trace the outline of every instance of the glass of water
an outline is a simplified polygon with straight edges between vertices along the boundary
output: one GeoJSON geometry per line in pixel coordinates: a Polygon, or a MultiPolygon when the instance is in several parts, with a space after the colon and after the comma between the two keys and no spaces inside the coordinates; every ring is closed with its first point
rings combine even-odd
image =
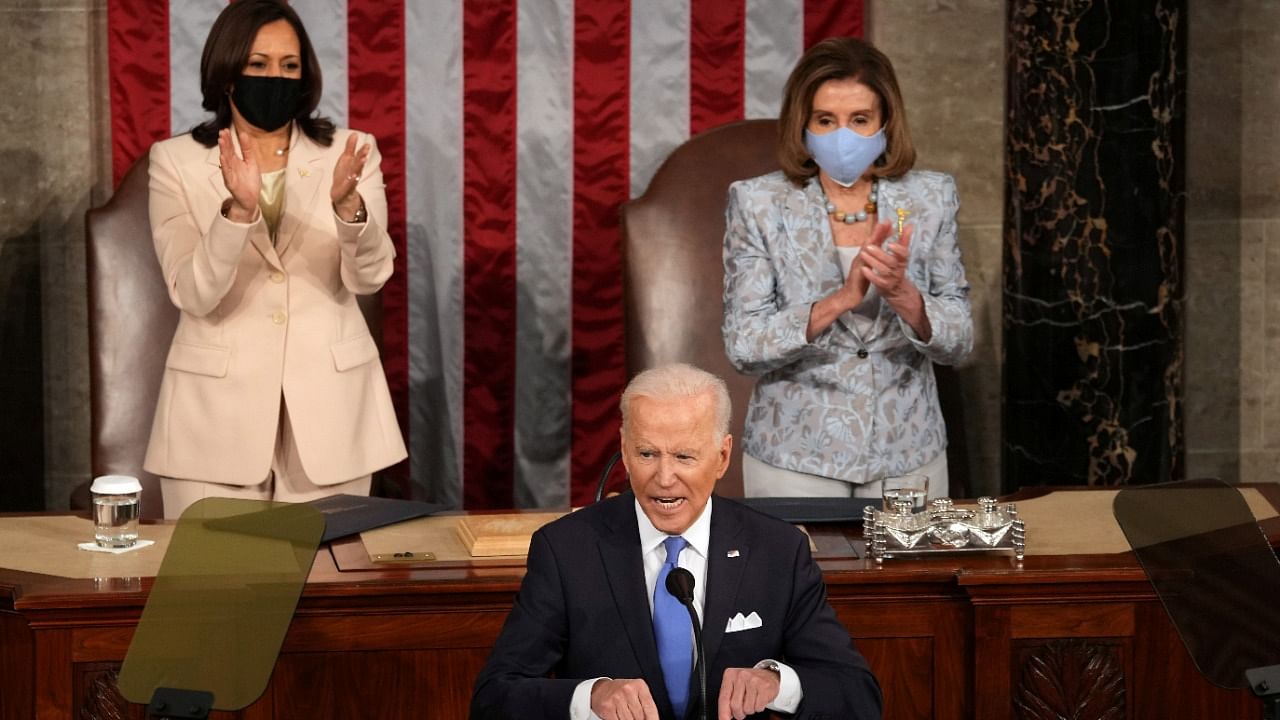
{"type": "Polygon", "coordinates": [[[918,512],[924,509],[928,492],[929,476],[921,474],[909,474],[905,475],[886,477],[883,481],[882,493],[883,507],[886,512],[892,512],[896,500],[910,500],[914,512],[918,512]]]}
{"type": "Polygon", "coordinates": [[[138,522],[142,487],[138,479],[130,476],[110,475],[97,477],[91,486],[95,528],[95,541],[100,548],[130,548],[138,541],[138,522]]]}

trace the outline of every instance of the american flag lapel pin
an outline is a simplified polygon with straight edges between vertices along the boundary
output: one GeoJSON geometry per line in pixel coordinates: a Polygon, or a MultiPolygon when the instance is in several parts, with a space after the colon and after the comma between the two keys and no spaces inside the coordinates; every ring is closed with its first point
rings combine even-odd
{"type": "Polygon", "coordinates": [[[727,558],[736,558],[740,556],[740,552],[736,549],[732,549],[727,552],[727,558]]]}

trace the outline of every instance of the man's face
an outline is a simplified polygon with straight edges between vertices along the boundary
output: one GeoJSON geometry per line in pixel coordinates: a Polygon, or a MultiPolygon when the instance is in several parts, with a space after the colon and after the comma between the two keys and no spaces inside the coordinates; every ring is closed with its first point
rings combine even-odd
{"type": "Polygon", "coordinates": [[[684,397],[662,400],[641,396],[632,398],[628,413],[628,422],[622,433],[622,457],[629,474],[632,489],[643,511],[656,528],[665,533],[675,535],[683,533],[700,515],[714,489],[715,483],[725,472],[729,463],[732,438],[728,435],[716,443],[715,398],[711,392],[694,397],[684,397]]]}

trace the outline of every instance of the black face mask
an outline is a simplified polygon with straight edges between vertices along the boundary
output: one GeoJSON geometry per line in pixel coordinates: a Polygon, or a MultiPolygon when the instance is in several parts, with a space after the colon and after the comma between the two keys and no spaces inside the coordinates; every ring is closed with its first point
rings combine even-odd
{"type": "Polygon", "coordinates": [[[277,77],[251,76],[244,75],[237,79],[231,96],[236,107],[245,120],[261,130],[270,132],[281,128],[295,117],[303,92],[303,85],[300,79],[277,77]]]}

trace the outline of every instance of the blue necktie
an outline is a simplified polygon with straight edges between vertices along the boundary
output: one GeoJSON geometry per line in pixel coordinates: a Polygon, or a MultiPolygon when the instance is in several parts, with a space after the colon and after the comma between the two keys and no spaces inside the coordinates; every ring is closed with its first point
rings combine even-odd
{"type": "Polygon", "coordinates": [[[680,552],[687,546],[687,541],[678,535],[665,539],[666,559],[659,573],[654,592],[653,623],[659,658],[668,694],[677,718],[683,718],[687,709],[693,660],[692,641],[692,626],[687,608],[666,589],[667,576],[676,568],[680,552]]]}

